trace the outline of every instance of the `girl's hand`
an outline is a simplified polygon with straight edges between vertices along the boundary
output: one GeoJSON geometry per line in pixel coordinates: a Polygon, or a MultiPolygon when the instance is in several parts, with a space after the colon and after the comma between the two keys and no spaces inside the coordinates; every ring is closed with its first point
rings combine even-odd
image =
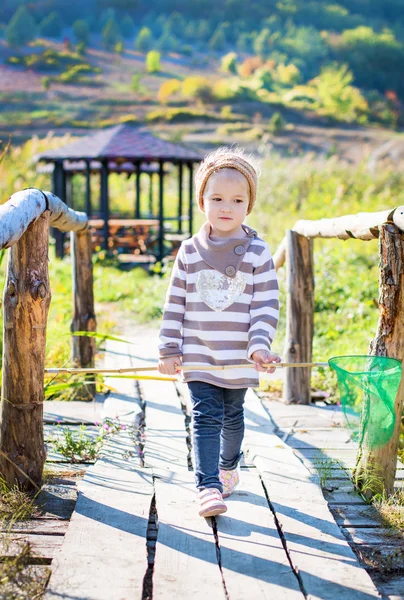
{"type": "Polygon", "coordinates": [[[158,365],[158,370],[161,374],[170,375],[176,375],[178,372],[177,368],[182,364],[182,360],[180,356],[173,357],[160,358],[158,365]]]}
{"type": "Polygon", "coordinates": [[[276,354],[269,352],[265,350],[258,350],[253,353],[251,357],[254,361],[256,370],[262,372],[273,373],[275,372],[275,368],[264,367],[263,364],[276,362],[277,363],[281,362],[281,357],[276,354]]]}

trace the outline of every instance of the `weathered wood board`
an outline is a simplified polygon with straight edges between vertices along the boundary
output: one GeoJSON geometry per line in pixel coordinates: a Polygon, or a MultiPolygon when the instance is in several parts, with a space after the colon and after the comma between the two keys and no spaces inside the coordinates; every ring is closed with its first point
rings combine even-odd
{"type": "Polygon", "coordinates": [[[63,540],[63,535],[34,535],[26,533],[0,533],[0,554],[2,557],[7,556],[15,556],[20,553],[22,549],[28,541],[31,547],[31,555],[35,558],[43,558],[52,559],[62,546],[63,540]]]}
{"type": "Polygon", "coordinates": [[[258,399],[249,394],[247,398],[247,410],[254,414],[256,423],[261,416],[262,421],[254,434],[250,431],[246,441],[247,450],[260,473],[278,522],[282,529],[284,538],[291,562],[299,573],[305,593],[310,599],[333,600],[337,597],[343,600],[366,600],[380,597],[367,572],[360,566],[356,557],[329,510],[316,477],[300,461],[290,448],[286,447],[273,432],[273,425],[270,421],[265,425],[266,413],[258,399]]]}
{"type": "Polygon", "coordinates": [[[104,394],[97,394],[92,402],[80,401],[46,401],[44,404],[44,423],[48,424],[55,423],[59,421],[63,424],[67,423],[71,424],[75,423],[94,424],[94,421],[100,421],[103,407],[104,398],[104,394]]]}
{"type": "Polygon", "coordinates": [[[217,523],[222,571],[227,591],[231,600],[241,600],[252,598],[286,600],[301,599],[305,598],[300,589],[298,580],[290,565],[277,530],[273,515],[269,508],[258,473],[245,470],[241,474],[239,489],[227,500],[228,512],[217,519],[217,523]]]}
{"type": "Polygon", "coordinates": [[[153,579],[153,598],[161,600],[185,599],[202,600],[209,598],[216,600],[226,600],[221,574],[217,560],[217,550],[213,531],[209,524],[210,520],[202,519],[198,514],[198,505],[193,473],[185,471],[168,473],[164,471],[155,481],[156,493],[156,504],[158,516],[158,532],[153,579]]]}

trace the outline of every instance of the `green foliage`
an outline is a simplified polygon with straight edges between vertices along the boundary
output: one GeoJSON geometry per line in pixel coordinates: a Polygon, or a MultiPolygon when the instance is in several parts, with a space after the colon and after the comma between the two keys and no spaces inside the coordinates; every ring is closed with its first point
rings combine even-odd
{"type": "Polygon", "coordinates": [[[81,41],[77,43],[76,50],[77,54],[82,57],[86,55],[87,47],[85,43],[81,41]]]}
{"type": "Polygon", "coordinates": [[[362,26],[357,28],[344,31],[341,37],[333,44],[337,59],[347,63],[353,71],[356,83],[360,86],[367,88],[374,88],[380,91],[393,90],[402,95],[404,94],[404,81],[402,77],[404,66],[404,43],[398,42],[391,30],[384,30],[379,34],[370,27],[362,26]]]}
{"type": "Polygon", "coordinates": [[[185,98],[194,99],[198,100],[204,103],[212,101],[213,95],[212,87],[208,79],[200,76],[192,76],[184,79],[182,83],[182,93],[185,98]]]}
{"type": "Polygon", "coordinates": [[[115,18],[111,17],[107,22],[103,28],[102,33],[103,42],[106,49],[110,50],[114,48],[115,45],[119,42],[121,38],[121,34],[118,23],[116,22],[115,18]]]}
{"type": "Polygon", "coordinates": [[[278,37],[278,33],[272,33],[268,28],[264,28],[254,40],[254,52],[264,60],[270,55],[274,47],[274,43],[278,37]]]}
{"type": "Polygon", "coordinates": [[[39,27],[41,35],[47,37],[59,38],[61,35],[63,27],[63,23],[60,16],[57,12],[52,12],[41,22],[39,27]]]}
{"type": "Polygon", "coordinates": [[[219,26],[213,34],[209,42],[209,49],[214,52],[219,52],[225,49],[226,45],[226,38],[224,30],[222,26],[219,26]]]}
{"type": "Polygon", "coordinates": [[[73,31],[78,42],[88,45],[89,37],[89,26],[87,21],[82,19],[77,19],[73,24],[73,31]]]}
{"type": "Polygon", "coordinates": [[[175,37],[168,31],[164,31],[160,38],[158,40],[156,44],[157,49],[163,52],[173,52],[177,49],[178,43],[175,37]]]}
{"type": "Polygon", "coordinates": [[[146,60],[146,66],[147,72],[152,73],[160,72],[161,68],[160,60],[161,56],[160,52],[155,51],[151,51],[147,53],[146,60]]]}
{"type": "Polygon", "coordinates": [[[117,54],[124,54],[125,49],[122,41],[118,41],[115,45],[114,50],[117,54]]]}
{"type": "Polygon", "coordinates": [[[37,53],[25,55],[13,56],[7,60],[8,63],[14,65],[21,65],[27,68],[41,72],[46,71],[60,71],[66,68],[80,64],[84,64],[83,59],[77,54],[69,52],[59,52],[51,48],[50,48],[38,54],[37,53]]]}
{"type": "Polygon", "coordinates": [[[179,53],[185,56],[192,56],[193,52],[193,48],[191,45],[187,44],[181,46],[177,49],[179,53]]]}
{"type": "Polygon", "coordinates": [[[275,112],[271,117],[268,127],[269,131],[274,135],[279,135],[283,133],[286,125],[285,121],[281,113],[277,112],[275,112]]]}
{"type": "Polygon", "coordinates": [[[223,56],[221,63],[221,70],[224,72],[236,74],[237,72],[237,55],[235,52],[231,52],[223,56]]]}
{"type": "Polygon", "coordinates": [[[134,31],[135,25],[135,24],[131,16],[127,14],[123,18],[121,22],[120,27],[122,34],[124,38],[128,38],[132,36],[134,31]]]}
{"type": "Polygon", "coordinates": [[[131,86],[133,91],[138,92],[140,91],[140,82],[142,75],[142,73],[137,73],[132,76],[132,81],[131,86]]]}
{"type": "Polygon", "coordinates": [[[36,33],[36,23],[28,10],[24,6],[20,6],[15,13],[6,29],[6,40],[9,46],[15,48],[20,47],[25,45],[35,37],[36,33]]]}
{"type": "Polygon", "coordinates": [[[215,121],[220,120],[220,116],[213,112],[208,112],[204,109],[198,110],[199,109],[179,108],[167,108],[163,109],[158,109],[150,111],[146,116],[146,122],[149,123],[160,122],[181,123],[196,120],[215,121]]]}
{"type": "Polygon", "coordinates": [[[153,39],[152,34],[150,29],[144,26],[140,31],[135,41],[135,45],[136,49],[143,53],[147,53],[152,47],[154,42],[153,39]]]}

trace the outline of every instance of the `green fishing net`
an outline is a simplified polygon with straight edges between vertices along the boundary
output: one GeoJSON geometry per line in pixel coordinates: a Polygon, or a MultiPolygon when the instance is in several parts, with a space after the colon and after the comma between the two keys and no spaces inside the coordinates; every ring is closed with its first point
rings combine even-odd
{"type": "Polygon", "coordinates": [[[400,361],[387,357],[359,355],[353,356],[342,356],[330,358],[328,362],[330,366],[336,373],[340,395],[341,405],[347,422],[353,433],[353,437],[362,445],[372,448],[384,445],[391,439],[394,430],[396,417],[394,409],[394,404],[401,378],[402,367],[400,361]]]}

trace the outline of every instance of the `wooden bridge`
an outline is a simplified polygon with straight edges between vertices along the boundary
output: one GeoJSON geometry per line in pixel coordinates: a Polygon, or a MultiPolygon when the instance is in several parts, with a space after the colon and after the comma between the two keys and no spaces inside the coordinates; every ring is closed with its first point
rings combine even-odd
{"type": "MultiPolygon", "coordinates": [[[[366,570],[362,568],[329,509],[316,475],[274,432],[275,427],[257,395],[249,389],[246,401],[246,433],[241,485],[228,501],[228,512],[224,516],[206,520],[199,517],[190,450],[188,397],[186,387],[172,382],[141,381],[139,385],[132,379],[109,378],[108,382],[115,390],[105,402],[104,416],[120,416],[120,421],[133,426],[113,437],[102,451],[102,457],[88,469],[80,485],[77,503],[60,551],[54,557],[46,599],[126,600],[134,598],[157,598],[166,599],[205,598],[231,600],[308,598],[362,600],[380,597],[366,570]]],[[[138,366],[154,362],[157,336],[148,333],[130,339],[131,344],[108,342],[105,363],[106,368],[138,366]]]]}

